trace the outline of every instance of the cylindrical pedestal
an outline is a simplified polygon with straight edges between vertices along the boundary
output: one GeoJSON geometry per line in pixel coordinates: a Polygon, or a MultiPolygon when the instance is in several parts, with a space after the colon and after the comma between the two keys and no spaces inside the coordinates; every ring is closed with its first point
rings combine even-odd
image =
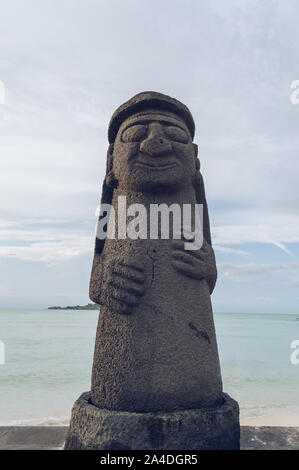
{"type": "Polygon", "coordinates": [[[231,398],[227,394],[223,394],[223,404],[217,407],[183,410],[168,412],[139,413],[101,409],[91,404],[90,399],[90,392],[84,392],[73,406],[70,426],[65,446],[65,450],[160,450],[215,450],[240,449],[239,407],[237,402],[231,398]]]}

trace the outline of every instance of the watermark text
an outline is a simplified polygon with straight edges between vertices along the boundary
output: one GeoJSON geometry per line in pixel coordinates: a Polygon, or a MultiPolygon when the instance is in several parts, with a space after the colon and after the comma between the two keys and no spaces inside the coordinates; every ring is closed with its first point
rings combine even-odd
{"type": "Polygon", "coordinates": [[[117,207],[114,207],[110,204],[101,204],[97,209],[95,214],[99,217],[96,229],[96,237],[101,240],[107,239],[124,239],[128,238],[132,240],[141,239],[179,239],[183,238],[185,241],[184,246],[185,250],[197,250],[201,248],[203,243],[203,204],[183,204],[182,207],[178,204],[174,203],[168,206],[166,203],[156,204],[151,204],[147,207],[138,203],[127,206],[126,196],[118,196],[117,207]]]}
{"type": "Polygon", "coordinates": [[[299,104],[299,80],[294,80],[291,84],[291,88],[295,90],[291,93],[290,98],[291,103],[295,105],[298,104],[299,104]]]}
{"type": "Polygon", "coordinates": [[[299,340],[293,340],[290,346],[291,349],[294,349],[290,357],[290,360],[293,365],[298,365],[299,363],[299,340]]]}

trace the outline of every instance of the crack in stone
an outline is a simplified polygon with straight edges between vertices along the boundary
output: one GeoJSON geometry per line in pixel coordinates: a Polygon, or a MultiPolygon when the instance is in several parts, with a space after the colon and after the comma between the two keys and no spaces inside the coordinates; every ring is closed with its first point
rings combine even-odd
{"type": "Polygon", "coordinates": [[[156,261],[154,257],[148,252],[149,253],[147,253],[149,257],[152,261],[152,269],[151,284],[151,286],[153,282],[155,277],[155,261],[156,261]]]}
{"type": "Polygon", "coordinates": [[[188,326],[193,330],[194,330],[197,337],[200,338],[202,337],[203,338],[210,344],[211,344],[211,341],[208,334],[205,331],[201,330],[197,330],[199,329],[191,322],[189,322],[188,326]]]}

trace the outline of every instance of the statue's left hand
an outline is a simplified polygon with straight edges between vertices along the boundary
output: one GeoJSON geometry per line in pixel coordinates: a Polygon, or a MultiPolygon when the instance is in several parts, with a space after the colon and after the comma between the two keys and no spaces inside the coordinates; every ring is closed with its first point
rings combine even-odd
{"type": "Polygon", "coordinates": [[[175,269],[187,276],[194,279],[206,279],[211,293],[213,292],[217,277],[217,271],[215,257],[213,248],[207,243],[205,239],[201,248],[197,250],[186,250],[185,247],[186,240],[182,239],[174,239],[172,247],[172,264],[175,269]]]}

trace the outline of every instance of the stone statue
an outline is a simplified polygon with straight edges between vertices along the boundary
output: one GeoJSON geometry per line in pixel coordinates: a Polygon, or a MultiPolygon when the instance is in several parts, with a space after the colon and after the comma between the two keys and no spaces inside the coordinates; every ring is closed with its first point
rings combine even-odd
{"type": "MultiPolygon", "coordinates": [[[[210,296],[215,286],[217,274],[214,252],[211,243],[209,219],[203,180],[197,155],[197,145],[193,143],[195,127],[191,113],[186,106],[171,97],[155,92],[144,92],[135,96],[118,108],[111,118],[108,134],[109,140],[106,176],[104,182],[101,202],[102,206],[110,204],[114,208],[116,238],[97,238],[90,284],[90,298],[101,305],[94,356],[91,392],[83,395],[75,404],[66,448],[162,448],[160,449],[238,448],[239,443],[238,404],[222,392],[222,383],[210,296]],[[156,238],[151,237],[151,224],[147,223],[140,237],[129,238],[120,226],[124,223],[118,200],[125,197],[126,205],[135,208],[142,206],[149,215],[153,207],[163,204],[169,208],[202,205],[203,210],[202,225],[203,236],[201,246],[197,249],[186,250],[186,239],[169,228],[169,237],[163,239],[159,225],[156,238]],[[102,432],[102,437],[86,439],[78,429],[80,420],[89,423],[88,414],[93,413],[92,430],[98,412],[97,432],[102,432]],[[164,419],[179,421],[188,434],[181,439],[179,430],[166,431],[164,419]],[[148,427],[157,431],[154,419],[158,419],[164,430],[162,439],[141,437],[148,434],[148,427]],[[107,422],[112,416],[120,422],[127,421],[119,431],[107,431],[107,422]],[[217,413],[218,430],[210,429],[211,415],[217,413]],[[144,424],[141,431],[140,418],[144,424]]],[[[194,214],[190,225],[195,226],[194,214]]],[[[107,218],[106,232],[111,221],[107,218]]]]}

